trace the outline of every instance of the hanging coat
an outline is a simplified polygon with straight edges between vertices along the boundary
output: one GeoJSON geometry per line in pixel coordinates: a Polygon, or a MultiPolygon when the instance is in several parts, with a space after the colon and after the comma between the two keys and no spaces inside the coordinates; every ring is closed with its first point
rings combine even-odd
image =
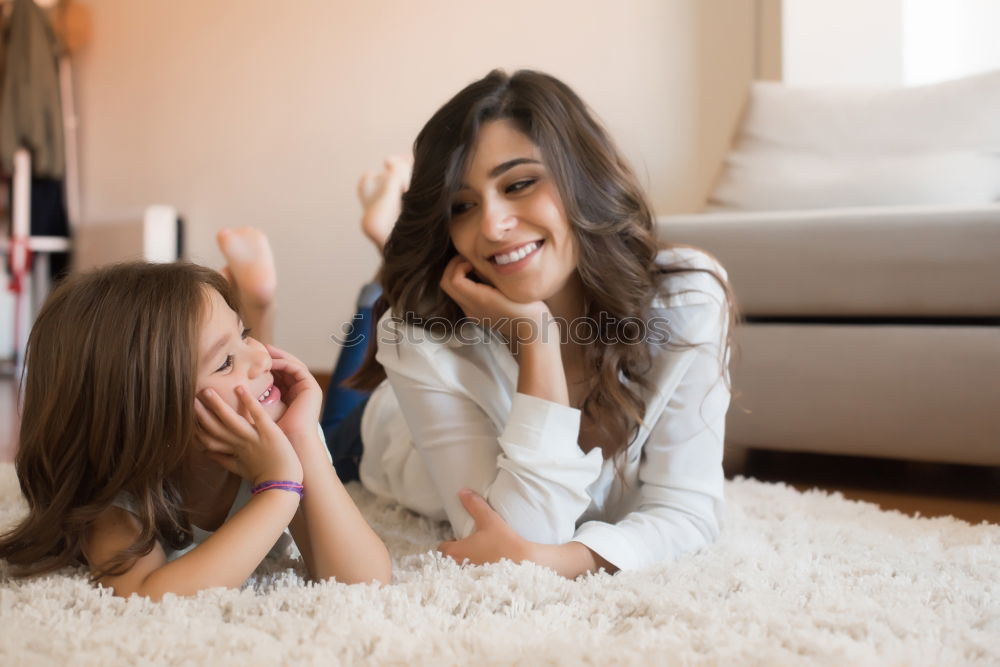
{"type": "Polygon", "coordinates": [[[0,165],[6,173],[12,173],[14,152],[22,145],[32,153],[33,175],[61,179],[64,172],[64,146],[58,71],[59,42],[43,10],[32,0],[14,0],[12,12],[5,31],[6,37],[0,47],[4,49],[2,79],[0,86],[0,165]]]}

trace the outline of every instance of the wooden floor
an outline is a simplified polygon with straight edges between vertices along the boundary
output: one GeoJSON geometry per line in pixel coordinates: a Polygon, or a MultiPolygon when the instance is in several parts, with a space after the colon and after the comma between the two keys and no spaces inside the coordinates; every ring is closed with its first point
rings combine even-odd
{"type": "Polygon", "coordinates": [[[1000,467],[941,464],[858,457],[751,450],[727,452],[726,477],[740,475],[770,482],[784,482],[800,490],[815,488],[840,492],[847,498],[875,503],[884,508],[927,517],[953,516],[972,523],[988,522],[1000,525],[1000,467]]]}
{"type": "MultiPolygon", "coordinates": [[[[727,450],[726,477],[738,475],[769,481],[787,483],[801,490],[815,488],[841,492],[846,497],[875,503],[886,509],[894,509],[911,515],[932,516],[953,516],[974,523],[986,521],[1000,525],[1000,468],[921,463],[869,458],[771,452],[759,450],[727,450]]],[[[0,462],[12,462],[16,449],[17,414],[15,382],[10,377],[0,377],[0,462]]],[[[326,378],[317,374],[322,386],[326,386],[326,378]]]]}

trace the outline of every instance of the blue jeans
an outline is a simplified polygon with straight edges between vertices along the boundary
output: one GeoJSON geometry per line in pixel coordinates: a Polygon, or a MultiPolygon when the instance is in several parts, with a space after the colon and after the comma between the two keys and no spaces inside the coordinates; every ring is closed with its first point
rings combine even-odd
{"type": "Polygon", "coordinates": [[[341,386],[344,381],[358,370],[364,360],[374,331],[373,312],[374,301],[382,294],[378,284],[371,283],[364,286],[358,299],[357,311],[349,326],[329,384],[326,401],[321,416],[320,422],[336,471],[342,482],[359,479],[358,467],[363,451],[361,435],[361,421],[370,393],[341,386]]]}

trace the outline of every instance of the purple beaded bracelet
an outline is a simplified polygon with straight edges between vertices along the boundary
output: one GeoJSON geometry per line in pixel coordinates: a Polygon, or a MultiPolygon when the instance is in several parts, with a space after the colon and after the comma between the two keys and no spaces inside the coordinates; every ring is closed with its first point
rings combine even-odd
{"type": "Polygon", "coordinates": [[[300,483],[287,480],[267,480],[253,487],[251,491],[252,496],[256,495],[261,492],[271,489],[278,489],[293,492],[298,494],[300,498],[304,497],[304,486],[300,483]]]}

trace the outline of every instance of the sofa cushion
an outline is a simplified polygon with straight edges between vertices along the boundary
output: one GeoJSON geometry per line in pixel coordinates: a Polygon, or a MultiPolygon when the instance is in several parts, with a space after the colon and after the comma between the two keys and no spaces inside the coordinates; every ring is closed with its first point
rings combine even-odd
{"type": "Polygon", "coordinates": [[[995,408],[1000,368],[1000,328],[985,326],[890,325],[875,326],[769,323],[747,325],[736,329],[738,349],[732,364],[732,383],[740,392],[728,414],[725,433],[727,446],[884,457],[981,465],[1000,465],[1000,412],[995,408]]]}
{"type": "Polygon", "coordinates": [[[997,71],[950,82],[910,88],[796,88],[770,82],[753,83],[745,117],[708,202],[709,210],[772,210],[822,207],[917,204],[978,204],[1000,200],[1000,75],[997,71]]]}
{"type": "Polygon", "coordinates": [[[725,170],[713,192],[710,208],[711,212],[731,210],[773,210],[823,208],[846,206],[933,205],[972,205],[1000,200],[1000,154],[983,151],[960,151],[905,154],[832,156],[806,152],[785,152],[737,150],[728,156],[725,170]]]}
{"type": "Polygon", "coordinates": [[[972,207],[876,207],[797,211],[726,213],[707,215],[663,216],[657,221],[660,240],[694,245],[712,253],[727,270],[741,308],[747,316],[836,318],[851,317],[944,318],[1000,317],[1000,204],[972,207]]]}

